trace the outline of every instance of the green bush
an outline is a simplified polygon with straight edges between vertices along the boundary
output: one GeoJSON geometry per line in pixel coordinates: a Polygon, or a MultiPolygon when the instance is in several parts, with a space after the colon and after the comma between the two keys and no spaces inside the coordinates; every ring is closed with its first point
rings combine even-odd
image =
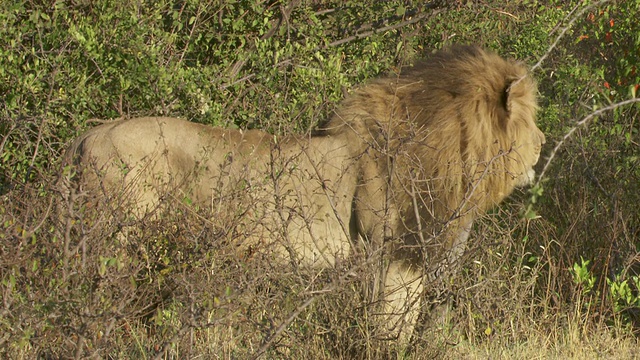
{"type": "MultiPolygon", "coordinates": [[[[103,120],[148,115],[176,116],[215,126],[264,129],[274,133],[306,133],[330,115],[346,91],[380,74],[396,70],[431,51],[453,43],[479,43],[532,65],[544,59],[534,71],[541,92],[540,126],[548,137],[544,155],[551,156],[554,145],[594,111],[638,96],[640,33],[638,1],[483,1],[218,1],[166,0],[156,1],[45,1],[0,1],[0,201],[0,354],[9,358],[111,357],[115,358],[219,356],[243,358],[253,356],[267,338],[315,291],[324,295],[303,310],[267,349],[266,358],[364,358],[403,357],[390,344],[373,337],[367,304],[355,281],[345,282],[339,268],[319,274],[261,267],[239,261],[224,240],[235,219],[213,219],[164,208],[163,221],[144,225],[128,244],[118,239],[119,221],[111,209],[64,199],[57,187],[63,150],[77,134],[103,120]],[[323,293],[326,284],[336,284],[330,293],[323,293]]],[[[461,276],[449,287],[455,308],[446,326],[428,328],[416,336],[416,352],[405,357],[442,356],[461,348],[449,344],[471,343],[473,349],[507,344],[495,352],[508,354],[508,345],[533,343],[533,337],[559,333],[577,312],[584,329],[619,325],[620,335],[637,326],[640,219],[640,161],[638,103],[604,113],[577,129],[553,154],[544,179],[528,193],[520,192],[476,226],[461,276]]],[[[356,278],[366,283],[373,274],[365,268],[356,278]]],[[[592,338],[590,346],[609,349],[592,338]]]]}

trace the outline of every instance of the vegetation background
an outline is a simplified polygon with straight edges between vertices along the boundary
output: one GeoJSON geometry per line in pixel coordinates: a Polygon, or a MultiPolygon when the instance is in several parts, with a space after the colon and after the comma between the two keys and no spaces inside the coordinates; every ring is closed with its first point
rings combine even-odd
{"type": "Polygon", "coordinates": [[[310,359],[359,358],[639,358],[640,350],[636,337],[640,319],[640,125],[637,93],[640,82],[640,1],[521,0],[401,1],[126,0],[0,1],[0,308],[0,356],[13,359],[96,358],[273,358],[310,359]],[[205,217],[167,209],[162,223],[145,226],[135,244],[118,244],[114,235],[118,226],[105,209],[80,209],[60,195],[56,182],[61,171],[61,154],[74,136],[103,119],[149,115],[177,116],[216,126],[260,128],[275,133],[305,133],[329,115],[346,92],[366,80],[395,69],[434,50],[455,43],[477,43],[530,64],[539,83],[541,99],[540,126],[548,138],[540,168],[544,176],[531,190],[519,192],[475,227],[462,274],[449,288],[454,307],[444,322],[421,330],[412,353],[372,337],[358,285],[368,274],[347,281],[338,268],[316,277],[301,270],[283,272],[239,261],[216,239],[217,231],[205,217]]]}

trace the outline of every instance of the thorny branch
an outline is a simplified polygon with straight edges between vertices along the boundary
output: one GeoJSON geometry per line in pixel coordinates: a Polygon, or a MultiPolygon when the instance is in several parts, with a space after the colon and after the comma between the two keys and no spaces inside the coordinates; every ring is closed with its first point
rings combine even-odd
{"type": "Polygon", "coordinates": [[[273,343],[302,312],[311,305],[323,295],[333,291],[344,285],[348,278],[353,276],[356,271],[369,265],[375,261],[376,257],[372,257],[365,261],[360,263],[347,271],[335,281],[331,282],[318,291],[313,292],[311,296],[295,309],[270,335],[265,337],[261,346],[253,355],[251,359],[253,360],[257,359],[267,351],[273,343]]]}
{"type": "Polygon", "coordinates": [[[377,29],[357,34],[332,42],[327,45],[329,47],[333,47],[341,45],[354,40],[365,38],[371,36],[375,34],[397,29],[410,25],[425,19],[425,18],[436,15],[444,11],[443,9],[436,9],[427,13],[423,13],[416,16],[410,19],[401,22],[396,24],[390,25],[377,29]]]}
{"type": "MultiPolygon", "coordinates": [[[[591,119],[604,113],[626,105],[640,102],[640,97],[631,99],[615,103],[594,111],[576,123],[574,127],[569,130],[556,145],[549,155],[543,168],[539,175],[535,185],[539,185],[541,180],[544,176],[557,152],[564,143],[574,134],[576,130],[590,121],[591,119]]],[[[585,13],[590,10],[610,2],[612,0],[602,0],[584,7],[575,13],[575,9],[570,12],[565,19],[571,17],[566,26],[561,29],[555,40],[547,50],[540,58],[536,64],[530,70],[534,71],[541,67],[542,64],[556,47],[560,41],[577,20],[585,13]]]]}
{"type": "MultiPolygon", "coordinates": [[[[539,60],[531,69],[531,71],[537,70],[555,48],[567,32],[573,25],[584,13],[593,8],[604,4],[611,1],[609,0],[603,0],[585,7],[576,13],[569,21],[566,26],[562,29],[558,35],[555,40],[545,53],[541,56],[539,60]]],[[[572,10],[567,17],[571,16],[573,12],[572,10]]]]}
{"type": "Polygon", "coordinates": [[[605,107],[597,110],[591,113],[576,123],[574,127],[569,130],[556,145],[548,157],[547,161],[539,175],[537,180],[536,185],[538,185],[545,174],[560,147],[570,138],[577,129],[584,125],[589,121],[595,117],[599,116],[604,113],[615,109],[624,106],[631,104],[640,102],[640,97],[631,99],[615,103],[605,107]]]}
{"type": "MultiPolygon", "coordinates": [[[[335,47],[353,41],[369,37],[373,35],[401,28],[421,21],[445,11],[445,9],[438,9],[431,6],[430,10],[416,15],[404,21],[391,25],[360,33],[338,40],[332,42],[323,46],[318,46],[315,50],[320,50],[325,47],[335,47]]],[[[260,38],[260,40],[265,40],[273,36],[283,21],[287,23],[293,7],[297,6],[297,2],[293,2],[286,9],[282,9],[282,16],[265,35],[260,38]]],[[[241,57],[231,68],[229,72],[228,78],[233,79],[240,71],[247,61],[245,57],[241,57]]],[[[221,85],[219,89],[225,89],[236,84],[253,78],[256,74],[252,73],[237,80],[231,81],[221,85]]],[[[276,66],[281,65],[285,63],[289,63],[292,59],[288,58],[279,62],[276,66]]],[[[316,13],[318,14],[335,12],[336,8],[316,13]]],[[[247,53],[253,50],[255,46],[251,46],[247,51],[247,53]]]]}

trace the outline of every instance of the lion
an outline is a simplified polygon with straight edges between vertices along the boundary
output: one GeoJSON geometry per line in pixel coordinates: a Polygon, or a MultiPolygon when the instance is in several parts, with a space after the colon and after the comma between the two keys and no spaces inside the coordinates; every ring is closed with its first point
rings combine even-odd
{"type": "Polygon", "coordinates": [[[345,98],[332,117],[309,135],[278,136],[259,130],[221,129],[169,117],[147,117],[115,121],[92,128],[75,140],[66,153],[66,162],[77,165],[80,187],[109,197],[118,194],[127,198],[131,213],[140,218],[163,201],[185,202],[210,212],[211,216],[232,212],[243,219],[236,230],[244,257],[250,257],[257,253],[314,268],[330,267],[355,253],[363,243],[367,254],[380,257],[381,283],[377,290],[384,305],[379,322],[397,338],[406,340],[411,335],[420,311],[419,299],[425,283],[453,270],[465,248],[474,220],[499,203],[517,187],[531,183],[545,137],[536,125],[537,87],[524,65],[476,46],[453,46],[390,75],[366,83],[345,98]],[[242,197],[249,205],[241,209],[232,205],[235,197],[242,197]]]}

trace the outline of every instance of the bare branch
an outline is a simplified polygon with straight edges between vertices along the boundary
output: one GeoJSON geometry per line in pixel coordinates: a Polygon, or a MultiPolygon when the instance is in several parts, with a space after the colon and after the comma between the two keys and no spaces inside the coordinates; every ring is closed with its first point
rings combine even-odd
{"type": "Polygon", "coordinates": [[[640,97],[631,99],[612,104],[603,108],[597,110],[591,113],[576,123],[574,127],[567,132],[563,137],[556,145],[550,154],[545,165],[539,175],[537,180],[536,185],[538,185],[543,177],[555,156],[560,147],[570,138],[577,129],[584,125],[590,120],[608,111],[614,110],[614,109],[631,104],[640,102],[640,97]]]}
{"type": "Polygon", "coordinates": [[[380,33],[404,27],[420,21],[430,16],[437,15],[445,10],[440,9],[436,9],[428,13],[423,13],[416,16],[410,19],[393,25],[389,25],[381,28],[353,35],[349,37],[332,42],[327,45],[329,47],[333,47],[341,45],[351,41],[368,37],[373,35],[377,33],[380,33]]]}
{"type": "Polygon", "coordinates": [[[270,348],[273,343],[302,312],[317,300],[324,295],[332,292],[350,282],[359,279],[357,277],[353,280],[346,281],[351,277],[359,270],[375,262],[377,258],[373,256],[368,259],[358,264],[347,271],[337,279],[329,283],[320,290],[316,291],[313,291],[311,296],[301,304],[283,321],[280,324],[271,335],[265,337],[261,346],[253,355],[251,359],[255,360],[259,358],[270,348]]]}
{"type": "MultiPolygon", "coordinates": [[[[542,62],[546,59],[555,48],[559,42],[578,19],[586,12],[593,8],[598,7],[606,3],[610,2],[610,0],[603,0],[585,7],[576,13],[575,14],[564,28],[560,32],[553,43],[548,49],[540,58],[539,60],[531,69],[532,72],[541,66],[542,62]]],[[[567,16],[571,16],[573,14],[573,10],[571,13],[567,16]]]]}

